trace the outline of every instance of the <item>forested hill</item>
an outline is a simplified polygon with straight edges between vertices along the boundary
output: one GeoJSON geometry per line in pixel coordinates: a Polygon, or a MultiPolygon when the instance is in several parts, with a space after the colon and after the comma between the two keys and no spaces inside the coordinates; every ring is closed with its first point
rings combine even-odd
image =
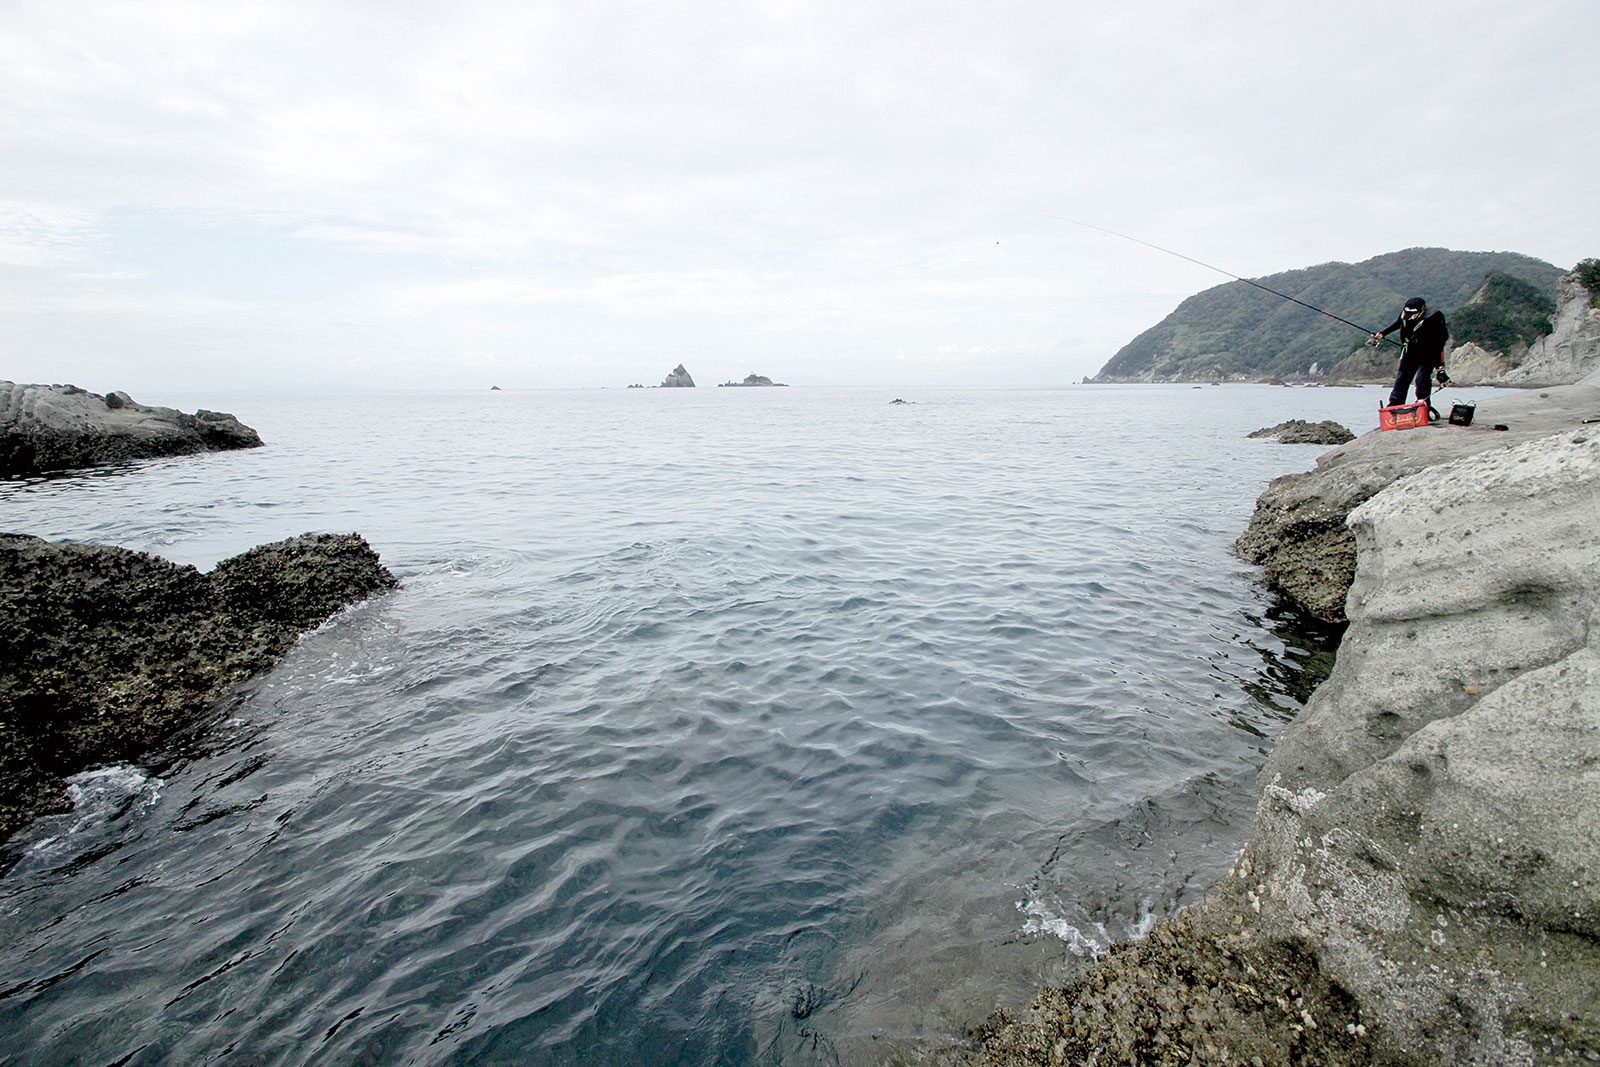
{"type": "MultiPolygon", "coordinates": [[[[1115,382],[1324,379],[1365,340],[1358,330],[1238,280],[1203,291],[1181,303],[1172,313],[1121,349],[1090,381],[1115,382]]],[[[1356,264],[1333,262],[1255,279],[1264,285],[1375,331],[1392,323],[1406,298],[1421,295],[1448,317],[1479,290],[1490,273],[1501,272],[1524,280],[1552,297],[1564,270],[1544,261],[1510,252],[1462,252],[1439,248],[1413,248],[1378,256],[1356,264]]]]}

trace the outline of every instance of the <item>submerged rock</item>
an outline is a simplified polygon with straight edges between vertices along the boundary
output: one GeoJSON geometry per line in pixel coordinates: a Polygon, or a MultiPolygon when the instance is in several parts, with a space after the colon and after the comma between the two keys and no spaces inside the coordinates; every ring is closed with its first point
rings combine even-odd
{"type": "Polygon", "coordinates": [[[1273,426],[1257,430],[1246,436],[1252,439],[1274,439],[1280,443],[1294,444],[1340,445],[1355,439],[1355,435],[1337,422],[1326,420],[1314,424],[1301,419],[1292,419],[1273,426]]]}
{"type": "Polygon", "coordinates": [[[146,458],[262,446],[260,435],[230,414],[200,410],[191,416],[171,408],[140,405],[123,391],[100,396],[70,385],[17,384],[0,380],[0,476],[13,477],[146,458]]]}
{"type": "Polygon", "coordinates": [[[48,542],[28,535],[0,533],[0,747],[0,840],[39,815],[68,808],[63,779],[96,764],[135,759],[180,729],[201,720],[235,684],[271,666],[305,630],[317,626],[345,606],[397,584],[371,547],[358,535],[309,534],[253,549],[219,564],[209,573],[115,546],[48,542]]]}

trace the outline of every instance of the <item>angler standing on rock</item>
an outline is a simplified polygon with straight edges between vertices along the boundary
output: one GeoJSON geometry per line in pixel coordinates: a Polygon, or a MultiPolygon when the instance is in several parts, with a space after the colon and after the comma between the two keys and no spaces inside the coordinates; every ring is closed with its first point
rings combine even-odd
{"type": "Polygon", "coordinates": [[[1444,369],[1444,347],[1449,336],[1448,327],[1441,311],[1428,312],[1425,299],[1414,296],[1406,302],[1397,320],[1386,328],[1371,335],[1367,344],[1378,345],[1387,334],[1399,329],[1402,348],[1402,355],[1388,403],[1390,407],[1405,404],[1408,389],[1414,379],[1417,402],[1426,403],[1431,393],[1430,373],[1436,369],[1440,386],[1449,384],[1450,380],[1444,369]]]}

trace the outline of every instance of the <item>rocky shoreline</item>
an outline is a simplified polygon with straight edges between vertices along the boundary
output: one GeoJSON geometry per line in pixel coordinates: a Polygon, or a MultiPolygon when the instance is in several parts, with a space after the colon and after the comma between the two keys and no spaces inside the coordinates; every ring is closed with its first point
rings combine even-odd
{"type": "Polygon", "coordinates": [[[396,586],[396,581],[360,535],[309,534],[258,547],[224,561],[208,573],[115,546],[48,542],[22,533],[0,535],[0,716],[0,842],[38,816],[70,809],[64,779],[98,764],[137,759],[181,730],[204,720],[238,684],[270,667],[300,636],[348,605],[396,586]]]}
{"type": "Polygon", "coordinates": [[[1600,418],[1600,377],[1585,383],[1496,398],[1480,405],[1470,426],[1433,425],[1419,430],[1368,433],[1319,457],[1313,471],[1278,477],[1260,496],[1250,523],[1236,545],[1243,558],[1263,567],[1267,582],[1327,622],[1345,622],[1345,600],[1356,570],[1356,537],[1345,521],[1354,509],[1399,480],[1449,462],[1534,441],[1566,428],[1583,427],[1585,418],[1600,418]]]}
{"type": "MultiPolygon", "coordinates": [[[[939,1061],[969,1064],[1241,1064],[1545,1065],[1600,1061],[1600,423],[1600,371],[1577,384],[1483,402],[1471,426],[1368,433],[1320,457],[1314,470],[1273,480],[1237,546],[1275,588],[1320,618],[1348,624],[1332,674],[1280,736],[1258,780],[1257,827],[1237,862],[1201,904],[1112,950],[1065,988],[1044,990],[1024,1013],[999,1012],[939,1061]]],[[[37,816],[66,809],[65,777],[96,764],[137,758],[211,714],[240,683],[269,667],[305,632],[349,604],[397,584],[359,535],[308,535],[251,550],[204,574],[139,552],[0,533],[0,841],[37,816]]],[[[76,392],[64,396],[119,419],[150,414],[123,395],[76,392]]]]}
{"type": "Polygon", "coordinates": [[[71,385],[18,384],[0,380],[0,477],[11,478],[133,460],[213,451],[262,447],[259,434],[230,414],[201,410],[191,415],[169,408],[139,404],[123,391],[99,395],[71,385]]]}
{"type": "Polygon", "coordinates": [[[1278,739],[1260,778],[1256,830],[1234,867],[1202,904],[1161,925],[1144,941],[1119,945],[1065,989],[1047,990],[1020,1016],[996,1013],[958,1058],[968,1064],[1227,1064],[1544,1065],[1600,1061],[1600,570],[1600,424],[1600,372],[1579,384],[1482,403],[1472,426],[1369,433],[1321,457],[1314,471],[1276,479],[1263,495],[1238,550],[1265,567],[1269,583],[1321,618],[1348,622],[1333,672],[1278,739]]]}

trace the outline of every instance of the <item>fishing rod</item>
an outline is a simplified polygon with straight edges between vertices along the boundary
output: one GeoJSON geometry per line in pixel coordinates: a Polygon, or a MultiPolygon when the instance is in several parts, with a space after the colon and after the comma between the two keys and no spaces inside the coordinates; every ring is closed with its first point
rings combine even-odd
{"type": "MultiPolygon", "coordinates": [[[[1028,212],[1018,212],[1011,215],[1042,218],[1071,223],[1124,239],[1179,258],[1224,275],[1291,302],[1361,331],[1371,337],[1374,332],[1356,323],[1265,285],[1181,253],[1132,236],[1080,220],[1062,216],[1028,212]]],[[[1400,347],[1399,342],[1385,335],[1382,340],[1400,347]]]]}

